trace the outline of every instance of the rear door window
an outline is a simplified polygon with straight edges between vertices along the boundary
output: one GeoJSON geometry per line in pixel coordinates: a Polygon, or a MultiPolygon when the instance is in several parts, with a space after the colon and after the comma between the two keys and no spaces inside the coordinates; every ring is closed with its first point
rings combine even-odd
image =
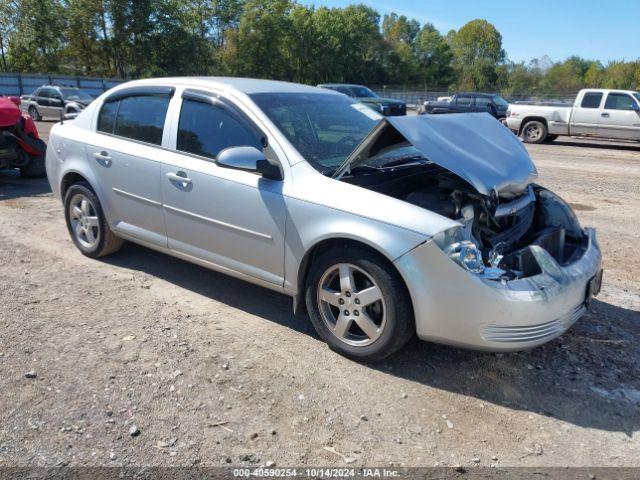
{"type": "Polygon", "coordinates": [[[176,148],[178,150],[214,159],[219,152],[226,148],[238,146],[252,146],[262,151],[262,140],[256,132],[224,108],[195,100],[184,98],[182,105],[179,122],[176,148]]]}
{"type": "Polygon", "coordinates": [[[121,99],[119,105],[114,133],[120,136],[158,145],[161,145],[164,124],[170,98],[166,96],[134,96],[121,99]]]}
{"type": "Polygon", "coordinates": [[[631,110],[635,104],[635,102],[631,96],[627,94],[617,93],[609,93],[605,105],[605,109],[620,110],[631,110]]]}
{"type": "Polygon", "coordinates": [[[156,145],[161,145],[164,125],[170,97],[165,95],[137,95],[122,98],[116,101],[104,103],[98,117],[98,131],[112,134],[156,145]]]}
{"type": "Polygon", "coordinates": [[[581,104],[581,108],[586,108],[595,109],[599,108],[603,96],[603,92],[586,92],[582,100],[581,104]]]}

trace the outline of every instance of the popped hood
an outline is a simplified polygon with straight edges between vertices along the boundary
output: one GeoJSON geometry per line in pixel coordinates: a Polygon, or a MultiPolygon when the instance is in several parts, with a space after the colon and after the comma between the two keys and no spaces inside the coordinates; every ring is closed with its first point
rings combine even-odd
{"type": "Polygon", "coordinates": [[[379,123],[352,153],[333,176],[338,178],[351,168],[365,163],[385,142],[385,137],[391,135],[397,138],[399,134],[421,152],[428,160],[445,168],[471,184],[479,193],[489,196],[494,189],[502,196],[520,195],[537,176],[537,171],[528,153],[518,138],[488,113],[471,113],[466,114],[432,115],[393,117],[385,117],[379,123]]]}

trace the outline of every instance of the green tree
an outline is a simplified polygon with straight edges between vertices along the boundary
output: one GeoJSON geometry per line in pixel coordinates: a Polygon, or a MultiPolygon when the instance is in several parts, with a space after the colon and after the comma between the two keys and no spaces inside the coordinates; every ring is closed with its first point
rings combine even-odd
{"type": "Polygon", "coordinates": [[[9,43],[9,51],[13,68],[23,72],[59,72],[63,66],[61,63],[65,26],[64,8],[58,0],[22,0],[17,4],[15,24],[15,31],[11,33],[9,43]]]}
{"type": "Polygon", "coordinates": [[[605,69],[602,76],[602,85],[604,88],[625,89],[632,89],[638,87],[638,80],[639,62],[610,62],[605,69]]]}
{"type": "Polygon", "coordinates": [[[422,27],[415,40],[415,46],[419,72],[421,78],[421,82],[426,86],[442,87],[451,85],[455,80],[455,73],[452,66],[453,53],[450,46],[445,37],[444,38],[432,24],[427,23],[422,27]]]}
{"type": "Polygon", "coordinates": [[[110,67],[109,62],[105,60],[103,41],[100,37],[100,26],[104,15],[103,2],[99,0],[66,0],[63,4],[67,21],[65,32],[65,45],[62,53],[65,59],[64,63],[69,71],[74,74],[91,75],[100,75],[109,74],[110,67]]]}
{"type": "Polygon", "coordinates": [[[248,0],[239,21],[238,36],[238,54],[240,58],[239,73],[245,75],[251,75],[261,78],[288,78],[289,66],[287,59],[286,45],[289,29],[289,20],[288,15],[294,4],[289,0],[248,0]]]}
{"type": "Polygon", "coordinates": [[[547,94],[566,95],[572,95],[585,86],[585,76],[591,64],[592,63],[579,57],[575,56],[569,58],[563,62],[555,63],[546,73],[540,82],[542,91],[547,94]]]}
{"type": "Polygon", "coordinates": [[[478,19],[470,22],[463,26],[451,39],[455,65],[458,75],[460,88],[467,89],[481,90],[492,89],[498,82],[498,67],[505,59],[506,55],[502,47],[502,36],[494,26],[485,20],[478,19]]]}

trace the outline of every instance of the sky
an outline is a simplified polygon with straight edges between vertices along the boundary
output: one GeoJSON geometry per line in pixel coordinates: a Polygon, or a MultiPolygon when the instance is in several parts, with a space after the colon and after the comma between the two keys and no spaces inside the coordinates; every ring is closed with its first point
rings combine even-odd
{"type": "Polygon", "coordinates": [[[503,47],[506,51],[509,59],[517,62],[526,61],[548,55],[552,61],[560,61],[574,54],[589,59],[599,60],[605,64],[613,60],[640,60],[640,0],[539,0],[533,1],[511,0],[396,0],[389,2],[382,0],[299,0],[302,4],[332,7],[342,7],[356,3],[363,3],[377,10],[381,15],[392,12],[432,24],[444,35],[451,29],[458,29],[471,20],[479,18],[485,19],[494,24],[503,37],[503,47]]]}

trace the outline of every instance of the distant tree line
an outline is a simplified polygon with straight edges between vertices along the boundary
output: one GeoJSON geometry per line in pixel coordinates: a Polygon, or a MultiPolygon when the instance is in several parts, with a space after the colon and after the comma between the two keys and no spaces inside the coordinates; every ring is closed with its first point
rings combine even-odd
{"type": "Polygon", "coordinates": [[[311,84],[327,82],[404,85],[472,90],[499,90],[512,94],[570,94],[583,87],[636,88],[640,85],[640,61],[602,63],[575,57],[554,64],[546,57],[526,63],[510,62],[503,48],[501,35],[491,23],[480,19],[471,21],[458,30],[442,35],[433,25],[395,14],[383,15],[366,5],[353,5],[343,8],[309,7],[290,0],[0,0],[0,71],[9,71],[131,78],[171,75],[237,75],[288,80],[311,84]]]}

